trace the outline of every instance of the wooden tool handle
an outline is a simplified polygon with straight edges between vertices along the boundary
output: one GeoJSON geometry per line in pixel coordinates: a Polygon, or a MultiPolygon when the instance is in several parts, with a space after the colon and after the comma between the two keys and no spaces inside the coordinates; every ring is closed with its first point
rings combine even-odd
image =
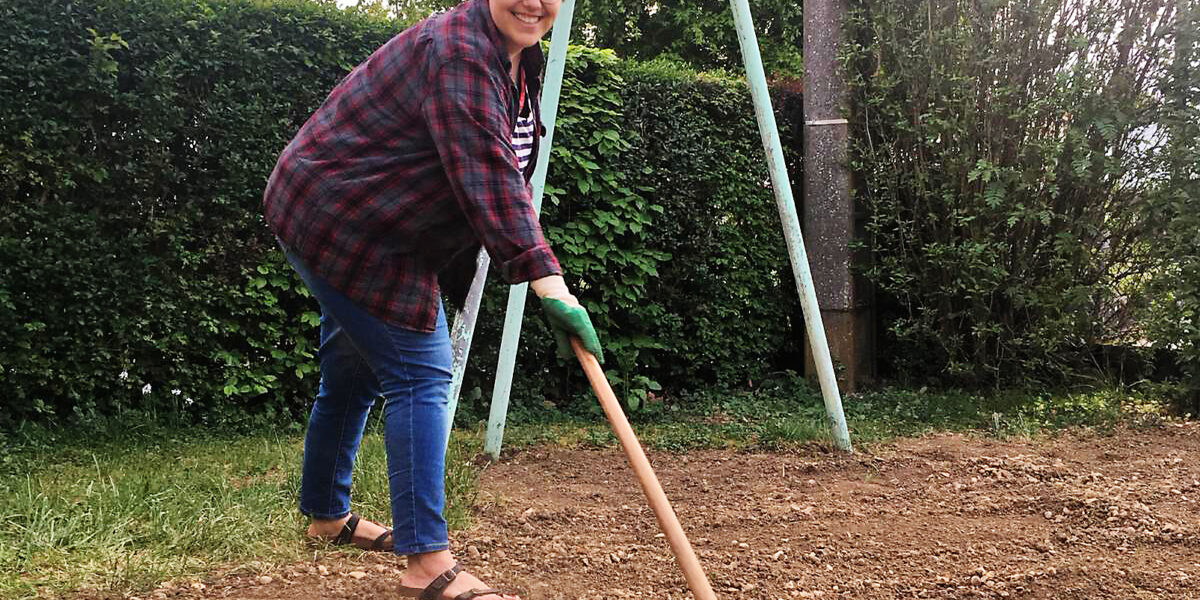
{"type": "Polygon", "coordinates": [[[586,374],[644,492],[690,589],[696,600],[716,600],[716,596],[705,573],[672,508],[602,369],[595,357],[583,348],[578,339],[571,337],[572,347],[586,374]]]}

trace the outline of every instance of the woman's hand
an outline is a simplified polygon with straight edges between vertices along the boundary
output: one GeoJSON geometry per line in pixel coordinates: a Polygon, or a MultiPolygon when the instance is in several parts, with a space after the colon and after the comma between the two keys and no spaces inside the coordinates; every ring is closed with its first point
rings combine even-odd
{"type": "Polygon", "coordinates": [[[555,275],[542,278],[531,282],[531,287],[539,297],[556,339],[559,356],[569,359],[573,354],[569,340],[571,336],[577,337],[587,351],[593,354],[600,363],[604,362],[602,350],[598,337],[586,310],[582,307],[574,296],[570,294],[562,277],[555,275]]]}

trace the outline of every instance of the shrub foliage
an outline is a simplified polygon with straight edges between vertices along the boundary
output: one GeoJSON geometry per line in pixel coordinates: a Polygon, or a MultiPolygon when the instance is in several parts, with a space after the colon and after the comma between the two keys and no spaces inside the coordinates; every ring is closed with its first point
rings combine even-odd
{"type": "MultiPolygon", "coordinates": [[[[856,43],[846,56],[856,105],[853,117],[854,167],[861,179],[860,195],[869,212],[868,230],[875,260],[867,272],[879,288],[888,321],[884,354],[900,372],[958,382],[991,383],[1005,377],[1055,379],[1084,365],[1094,344],[1141,342],[1150,321],[1137,319],[1146,303],[1145,282],[1186,267],[1169,265],[1162,250],[1195,258],[1195,237],[1180,218],[1194,219],[1196,199],[1194,154],[1189,167],[1181,148],[1195,148],[1195,66],[1177,52],[1186,36],[1195,39],[1195,22],[1184,17],[1186,2],[1144,2],[1140,0],[927,0],[905,3],[870,0],[861,4],[852,20],[856,43]],[[1193,96],[1190,109],[1182,97],[1163,94],[1182,85],[1193,96]],[[1157,234],[1165,229],[1176,233],[1166,241],[1157,234]]],[[[1180,322],[1197,281],[1193,271],[1190,287],[1162,317],[1180,322]]]]}
{"type": "MultiPolygon", "coordinates": [[[[259,215],[260,194],[278,152],[341,77],[402,27],[402,22],[307,0],[99,0],[83,3],[10,0],[0,5],[1,94],[0,147],[0,383],[7,397],[0,427],[27,420],[90,419],[133,411],[225,423],[293,419],[304,411],[315,387],[317,307],[285,263],[259,215]]],[[[869,0],[855,5],[845,59],[852,97],[853,164],[874,259],[866,270],[879,293],[885,371],[920,380],[980,384],[1028,378],[1055,380],[1086,365],[1095,344],[1144,343],[1177,353],[1194,390],[1200,389],[1200,249],[1198,32],[1196,0],[923,0],[912,4],[869,0]]],[[[795,295],[745,83],[664,63],[622,61],[609,50],[570,49],[542,221],[575,291],[592,311],[611,358],[607,371],[632,408],[663,387],[674,393],[758,380],[779,367],[795,368],[795,295]]],[[[514,400],[517,410],[572,398],[586,386],[577,369],[556,360],[537,305],[530,302],[514,400]]],[[[485,297],[462,408],[468,418],[486,408],[507,289],[493,278],[485,297]]],[[[791,167],[800,163],[800,95],[780,87],[774,97],[791,167]]]]}
{"type": "MultiPolygon", "coordinates": [[[[0,383],[7,397],[1,422],[69,416],[82,420],[134,410],[223,422],[298,416],[310,400],[315,382],[316,307],[280,256],[259,214],[261,192],[278,152],[345,73],[401,28],[400,23],[302,0],[250,1],[114,0],[80,3],[13,0],[2,4],[0,93],[13,100],[0,105],[0,383]]],[[[677,390],[758,377],[787,342],[788,302],[774,274],[786,261],[755,131],[747,93],[738,82],[622,62],[609,52],[572,49],[545,204],[547,232],[581,297],[596,314],[619,388],[635,399],[663,385],[677,390]]],[[[529,308],[517,404],[568,397],[585,384],[555,360],[537,308],[529,308]]],[[[487,295],[467,390],[490,383],[506,290],[494,281],[487,295]]]]}

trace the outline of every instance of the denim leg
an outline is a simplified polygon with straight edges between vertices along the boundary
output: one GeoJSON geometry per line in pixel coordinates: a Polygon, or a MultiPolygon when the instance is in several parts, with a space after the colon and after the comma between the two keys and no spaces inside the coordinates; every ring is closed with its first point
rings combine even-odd
{"type": "Polygon", "coordinates": [[[430,552],[448,548],[447,524],[444,518],[445,449],[449,432],[446,417],[451,376],[451,348],[444,312],[439,308],[436,331],[430,335],[393,327],[390,335],[398,356],[404,359],[382,374],[380,380],[385,400],[384,410],[385,430],[393,520],[395,552],[401,555],[430,552]]]}
{"type": "MultiPolygon", "coordinates": [[[[337,325],[340,335],[330,337],[348,340],[344,347],[339,339],[331,348],[331,355],[340,357],[343,348],[353,349],[371,373],[354,376],[350,360],[340,360],[330,370],[358,382],[368,380],[379,387],[369,388],[385,398],[384,422],[395,553],[403,555],[443,550],[449,547],[446,523],[442,513],[444,508],[445,451],[448,434],[446,417],[451,370],[451,349],[444,311],[439,305],[436,331],[429,333],[408,330],[388,323],[372,315],[308,270],[295,256],[284,252],[321,305],[323,314],[323,345],[325,320],[337,325]]],[[[343,464],[331,448],[357,447],[369,401],[359,420],[347,416],[345,430],[323,425],[315,430],[310,423],[309,438],[319,438],[312,445],[326,449],[312,454],[332,454],[336,472],[343,464]],[[335,431],[357,430],[351,445],[349,436],[334,440],[335,431]]],[[[322,355],[322,381],[326,379],[326,366],[322,355]]],[[[322,415],[319,419],[321,423],[333,422],[322,415]]]]}
{"type": "Polygon", "coordinates": [[[317,396],[309,418],[304,447],[300,493],[300,511],[314,518],[333,519],[344,517],[350,512],[351,481],[354,461],[370,410],[380,392],[378,384],[370,368],[338,321],[323,311],[319,352],[320,380],[317,396]]]}

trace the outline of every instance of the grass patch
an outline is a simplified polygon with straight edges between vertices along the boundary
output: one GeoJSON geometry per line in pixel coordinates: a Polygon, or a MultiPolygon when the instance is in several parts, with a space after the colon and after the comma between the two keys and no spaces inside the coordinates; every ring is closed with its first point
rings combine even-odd
{"type": "MultiPolygon", "coordinates": [[[[231,571],[253,572],[312,557],[312,550],[301,538],[307,520],[296,510],[302,434],[266,432],[222,436],[211,431],[143,426],[99,431],[34,431],[0,438],[0,598],[58,597],[88,590],[117,595],[138,593],[166,580],[231,571]]],[[[858,447],[931,431],[978,431],[998,437],[1047,435],[1066,428],[1090,428],[1104,433],[1124,424],[1154,423],[1167,418],[1166,406],[1151,395],[1114,387],[1087,391],[1058,393],[1015,391],[988,393],[892,389],[848,396],[844,402],[853,441],[858,447]]],[[[805,446],[832,447],[819,393],[800,379],[775,381],[753,392],[710,393],[669,402],[654,402],[631,416],[641,441],[649,448],[677,452],[708,448],[784,450],[805,446]]],[[[617,443],[593,398],[577,403],[574,415],[548,409],[536,416],[516,413],[506,432],[506,449],[548,444],[581,447],[613,447],[617,443]]],[[[465,527],[476,497],[479,469],[472,460],[481,449],[482,430],[455,433],[447,460],[447,516],[452,528],[465,527]]],[[[383,436],[372,430],[365,439],[355,472],[355,509],[368,519],[390,521],[383,436]]]]}
{"type": "MultiPolygon", "coordinates": [[[[36,432],[17,441],[8,440],[4,461],[0,466],[0,596],[7,598],[55,597],[87,589],[122,595],[148,589],[165,580],[224,569],[252,571],[313,556],[301,537],[308,520],[296,510],[302,436],[265,433],[225,437],[202,431],[162,430],[129,434],[36,432]]],[[[354,509],[373,521],[390,522],[383,436],[369,432],[359,454],[355,474],[354,509]]],[[[478,469],[470,462],[479,444],[467,436],[455,436],[447,460],[447,517],[453,529],[465,526],[474,499],[478,469]]]]}
{"type": "MultiPolygon", "coordinates": [[[[859,446],[885,442],[898,437],[921,435],[933,431],[975,431],[998,437],[1032,437],[1050,435],[1067,428],[1110,432],[1120,425],[1141,425],[1170,419],[1170,402],[1149,393],[1112,386],[1080,391],[1055,391],[1006,390],[983,392],[895,388],[850,395],[842,400],[853,443],[859,446]]],[[[800,379],[779,380],[753,392],[717,392],[685,398],[677,403],[658,403],[630,416],[643,446],[654,449],[680,452],[704,448],[724,448],[767,451],[814,445],[833,447],[820,392],[800,379]]],[[[571,446],[613,447],[617,442],[599,408],[567,413],[552,413],[511,423],[506,430],[505,447],[512,449],[547,443],[571,446]]]]}

